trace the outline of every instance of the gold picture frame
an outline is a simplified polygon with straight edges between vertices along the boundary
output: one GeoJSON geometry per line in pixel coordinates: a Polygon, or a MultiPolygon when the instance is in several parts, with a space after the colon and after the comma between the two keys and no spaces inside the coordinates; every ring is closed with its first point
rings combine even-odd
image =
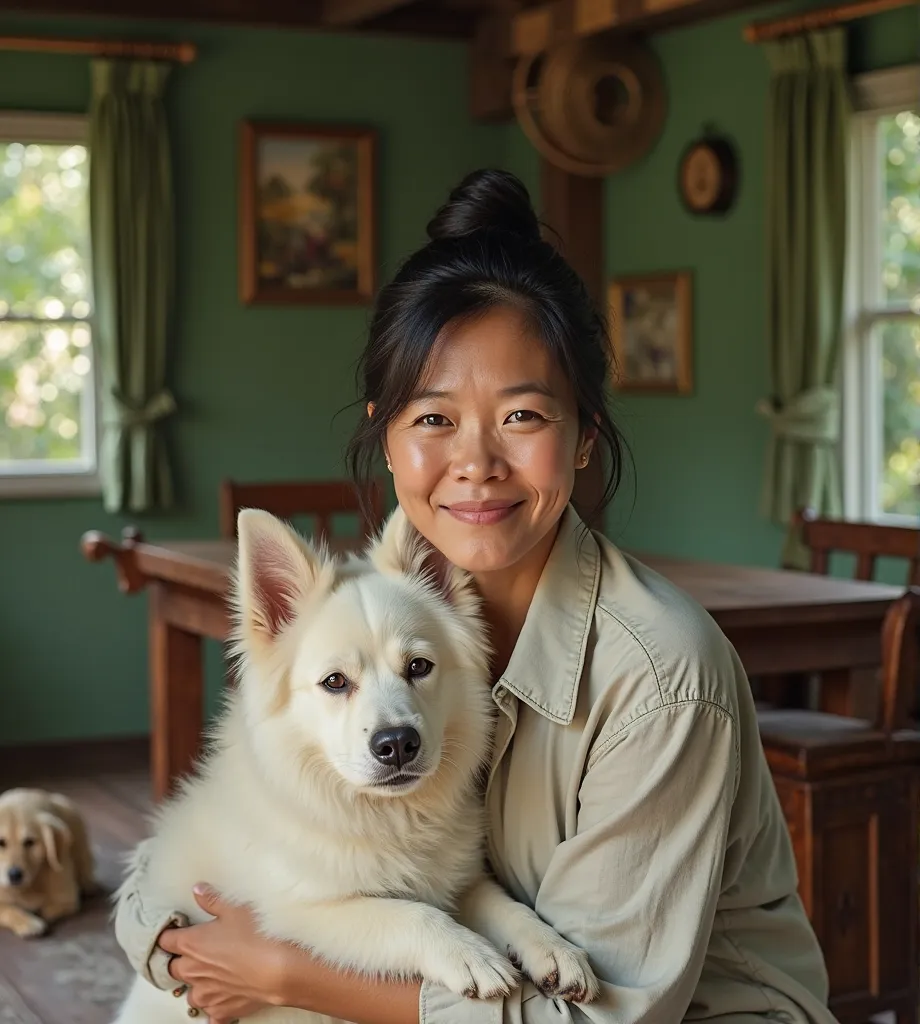
{"type": "Polygon", "coordinates": [[[240,129],[239,268],[241,301],[250,304],[343,305],[371,303],[376,289],[376,132],[372,128],[245,121],[240,129]]]}
{"type": "Polygon", "coordinates": [[[692,272],[681,270],[643,275],[618,276],[611,281],[608,290],[609,324],[616,374],[613,384],[616,390],[633,392],[687,394],[693,392],[693,323],[692,272]]]}

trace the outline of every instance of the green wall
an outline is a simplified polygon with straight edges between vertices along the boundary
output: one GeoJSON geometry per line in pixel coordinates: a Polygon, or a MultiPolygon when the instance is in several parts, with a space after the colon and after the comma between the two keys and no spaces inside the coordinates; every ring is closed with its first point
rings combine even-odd
{"type": "MultiPolygon", "coordinates": [[[[362,344],[367,312],[353,309],[244,309],[236,294],[236,126],[244,116],[366,122],[381,130],[380,225],[383,276],[420,240],[426,220],[454,182],[473,166],[501,163],[520,174],[537,195],[538,159],[518,128],[473,126],[466,115],[466,55],[460,45],[174,25],[0,18],[0,31],[142,35],[191,39],[202,48],[199,62],[176,72],[170,95],[177,173],[180,285],[174,385],[183,410],[171,426],[184,500],[178,514],[137,521],[149,537],[213,536],[217,529],[216,488],[221,476],[318,476],[341,473],[339,455],[353,415],[333,416],[352,394],[353,364],[362,344]]],[[[608,520],[609,533],[635,549],[774,565],[782,538],[756,514],[766,425],[752,411],[767,387],[763,287],[763,115],[768,81],[762,53],[741,41],[742,17],[656,37],[670,96],[665,132],[649,156],[607,183],[607,262],[611,275],[687,266],[695,272],[696,391],[691,397],[619,397],[616,410],[635,453],[639,481],[635,504],[626,490],[608,520]],[[677,161],[685,144],[710,120],[738,141],[744,168],[739,202],[728,218],[713,222],[690,218],[679,205],[675,185],[677,161]]],[[[118,595],[112,565],[90,566],[78,554],[78,537],[89,528],[116,534],[128,520],[103,514],[98,500],[0,503],[0,742],[143,732],[147,722],[145,599],[118,595]]],[[[0,109],[83,110],[87,101],[87,68],[83,59],[1,54],[0,109]]],[[[890,66],[918,58],[918,11],[906,8],[861,24],[853,31],[853,70],[890,66]]],[[[208,650],[211,697],[219,684],[219,650],[208,650]]]]}
{"type": "MultiPolygon", "coordinates": [[[[777,565],[782,539],[781,531],[758,516],[763,455],[768,435],[766,421],[753,411],[769,389],[764,286],[764,117],[769,75],[762,51],[742,41],[742,27],[752,17],[748,14],[662,35],[654,40],[667,80],[669,111],[664,131],[654,150],[642,161],[607,181],[607,258],[610,275],[687,268],[694,273],[695,391],[689,396],[621,396],[619,414],[634,447],[638,484],[635,508],[625,502],[609,518],[610,533],[634,549],[752,564],[777,565]],[[737,204],[725,219],[696,218],[683,211],[675,184],[681,152],[709,121],[737,142],[742,174],[737,204]]],[[[904,8],[851,27],[851,62],[854,72],[916,61],[920,52],[920,19],[917,8],[904,8]]],[[[775,12],[757,11],[760,18],[775,12]]]]}
{"type": "MultiPolygon", "coordinates": [[[[368,309],[341,308],[297,309],[243,307],[237,299],[236,241],[237,125],[245,117],[370,123],[380,131],[379,210],[382,274],[392,274],[399,260],[422,240],[425,223],[451,187],[468,169],[502,160],[506,129],[474,125],[466,115],[466,52],[460,44],[342,37],[278,31],[205,29],[195,26],[2,18],[0,32],[142,36],[190,39],[200,46],[200,60],[175,72],[169,96],[174,131],[178,226],[178,304],[173,386],[182,410],[171,426],[183,502],[178,514],[135,521],[150,538],[212,536],[217,532],[216,487],[224,474],[248,478],[341,476],[340,453],[354,417],[352,409],[332,420],[353,395],[354,365],[365,335],[368,309]]],[[[77,549],[82,531],[98,528],[116,536],[128,519],[104,515],[99,500],[0,501],[0,742],[141,732],[147,728],[146,599],[118,594],[112,564],[89,565],[77,549]]],[[[80,58],[0,54],[0,108],[79,111],[87,108],[88,64],[80,58]]],[[[212,691],[219,678],[219,649],[208,650],[212,691]]]]}

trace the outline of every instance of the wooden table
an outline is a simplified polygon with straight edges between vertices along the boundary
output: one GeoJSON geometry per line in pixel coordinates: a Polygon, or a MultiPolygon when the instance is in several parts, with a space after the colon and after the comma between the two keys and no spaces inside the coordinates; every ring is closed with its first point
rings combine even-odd
{"type": "MultiPolygon", "coordinates": [[[[201,642],[203,637],[224,641],[230,632],[226,600],[237,544],[230,540],[145,542],[136,531],[126,530],[119,544],[94,531],[83,536],[81,547],[88,560],[115,559],[120,590],[124,593],[149,592],[149,662],[151,705],[151,766],[155,800],[167,794],[176,778],[189,770],[198,751],[203,726],[203,668],[201,642]]],[[[687,591],[709,611],[738,651],[749,675],[813,672],[878,666],[880,659],[881,624],[889,604],[903,592],[897,587],[798,573],[639,555],[643,562],[687,591]]],[[[338,542],[339,549],[354,548],[355,541],[338,542]]]]}

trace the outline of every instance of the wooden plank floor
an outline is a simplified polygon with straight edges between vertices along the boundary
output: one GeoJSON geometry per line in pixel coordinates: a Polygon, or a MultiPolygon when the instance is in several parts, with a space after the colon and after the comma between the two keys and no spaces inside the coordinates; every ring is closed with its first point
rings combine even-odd
{"type": "Polygon", "coordinates": [[[46,748],[27,751],[0,751],[0,791],[19,785],[34,785],[64,793],[76,801],[86,818],[97,862],[97,876],[103,892],[86,903],[78,916],[59,923],[45,937],[25,940],[0,929],[0,1024],[111,1024],[133,974],[113,936],[111,894],[121,880],[124,857],[147,832],[150,785],[145,744],[132,741],[94,745],[92,749],[46,748]]]}

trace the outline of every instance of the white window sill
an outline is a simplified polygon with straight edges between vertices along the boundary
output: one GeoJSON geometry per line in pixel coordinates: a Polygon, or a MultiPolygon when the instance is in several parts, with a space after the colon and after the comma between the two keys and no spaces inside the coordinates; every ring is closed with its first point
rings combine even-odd
{"type": "Polygon", "coordinates": [[[6,471],[0,466],[0,501],[8,499],[42,499],[84,497],[99,497],[102,492],[101,482],[96,471],[86,472],[59,471],[30,473],[6,471]]]}

